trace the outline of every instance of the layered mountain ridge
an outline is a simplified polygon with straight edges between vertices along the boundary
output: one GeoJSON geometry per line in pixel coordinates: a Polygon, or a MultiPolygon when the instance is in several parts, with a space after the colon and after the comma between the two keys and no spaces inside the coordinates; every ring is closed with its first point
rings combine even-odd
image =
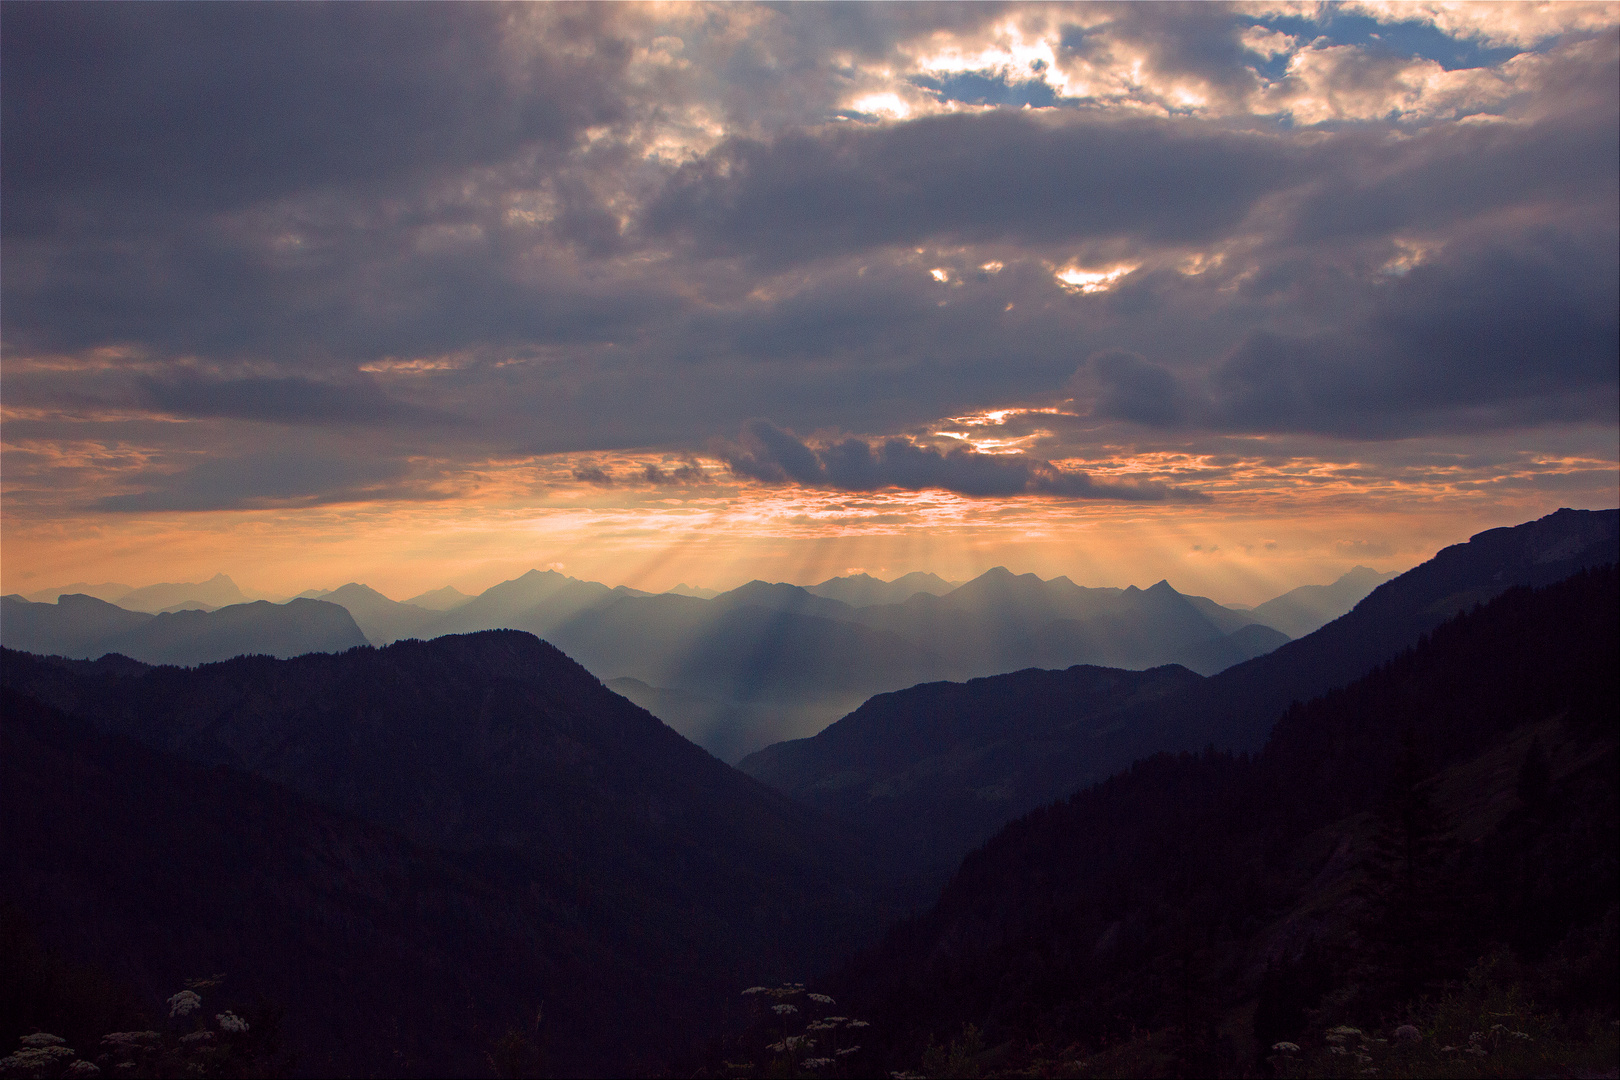
{"type": "MultiPolygon", "coordinates": [[[[1174,662],[1206,674],[1277,647],[1287,636],[1242,613],[1200,597],[1183,596],[1164,581],[1148,589],[1086,589],[1060,577],[1049,581],[998,567],[965,584],[915,572],[889,583],[858,574],[808,587],[756,581],[708,598],[672,592],[658,595],[571,578],[556,571],[531,571],[468,599],[453,590],[424,594],[423,603],[396,602],[360,583],[311,592],[283,607],[299,606],[306,621],[319,603],[346,610],[361,634],[328,628],[299,640],[288,633],[294,614],[239,604],[212,610],[202,601],[180,603],[208,610],[212,618],[144,625],[102,601],[65,595],[53,606],[6,596],[0,616],[4,645],[86,659],[114,650],[147,662],[194,664],[251,652],[280,656],[499,628],[519,629],[543,637],[716,754],[733,761],[769,743],[815,732],[873,695],[932,680],[995,674],[1031,666],[1059,668],[1078,663],[1141,669],[1174,662]],[[223,625],[260,627],[220,633],[223,625]]],[[[168,600],[184,586],[162,586],[152,598],[168,600]]]]}
{"type": "MultiPolygon", "coordinates": [[[[1381,585],[1344,616],[1301,639],[1202,679],[1186,671],[1158,683],[1174,692],[1096,698],[1076,689],[1099,676],[1082,667],[1063,672],[1026,671],[958,684],[923,685],[873,698],[814,737],[775,744],[743,759],[738,767],[787,794],[887,839],[889,857],[922,873],[943,874],[1004,823],[1083,784],[1103,779],[1144,756],[1167,750],[1258,750],[1286,707],[1357,679],[1451,617],[1514,586],[1538,586],[1620,558],[1620,511],[1561,511],[1537,521],[1482,533],[1381,585]],[[1060,676],[1070,680],[1063,693],[1053,693],[1060,676]],[[926,786],[909,782],[912,775],[929,777],[926,786]]],[[[1191,604],[1162,584],[1141,594],[1178,606],[1191,604]]]]}
{"type": "MultiPolygon", "coordinates": [[[[7,721],[25,698],[176,763],[167,772],[220,768],[261,778],[321,810],[292,812],[288,845],[306,847],[329,814],[387,831],[389,851],[428,851],[458,884],[445,884],[483,950],[506,940],[532,963],[528,1008],[543,1000],[570,1069],[598,1073],[654,1067],[658,1052],[723,1022],[739,983],[807,977],[877,930],[886,912],[876,874],[859,839],[721,763],[600,682],[551,646],[517,630],[486,632],[283,660],[252,656],[194,668],[146,667],[120,657],[75,662],[0,651],[0,682],[12,694],[7,721]],[[566,975],[582,966],[601,970],[581,986],[566,975]]],[[[101,828],[111,808],[98,797],[75,819],[72,801],[25,839],[9,829],[4,849],[28,910],[70,943],[74,929],[50,913],[83,882],[103,882],[87,892],[121,896],[99,925],[124,927],[133,939],[117,956],[162,952],[124,893],[73,837],[101,828]]],[[[278,947],[303,951],[302,978],[322,978],[324,930],[302,931],[294,910],[258,930],[278,947]]],[[[248,949],[232,976],[292,1003],[298,986],[291,973],[248,949]]],[[[335,1034],[326,1049],[352,1041],[366,1046],[371,1060],[385,1060],[386,1032],[366,1032],[363,1022],[300,1013],[300,1024],[335,1034]]],[[[445,962],[471,980],[471,1008],[490,1022],[512,1011],[497,982],[484,988],[460,958],[445,962]]],[[[225,935],[237,914],[225,908],[193,911],[197,936],[225,935]]],[[[422,1047],[423,1058],[447,1069],[467,1048],[442,1042],[422,1047]]],[[[178,882],[205,873],[179,845],[167,857],[178,882]]],[[[403,927],[423,918],[384,896],[378,900],[403,927]]],[[[115,744],[82,738],[86,755],[118,758],[115,744]]],[[[198,810],[237,821],[242,807],[204,805],[198,810]]],[[[140,816],[153,792],[143,787],[126,812],[140,816]]],[[[8,774],[7,791],[33,788],[8,774]]],[[[407,948],[407,967],[427,962],[407,948]]]]}

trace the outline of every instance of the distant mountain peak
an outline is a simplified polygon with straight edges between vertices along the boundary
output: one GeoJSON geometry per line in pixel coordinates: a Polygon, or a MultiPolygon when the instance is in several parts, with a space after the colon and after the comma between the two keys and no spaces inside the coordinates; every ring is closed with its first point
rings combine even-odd
{"type": "Polygon", "coordinates": [[[1162,579],[1148,588],[1145,592],[1154,595],[1181,595],[1166,579],[1162,579]]]}

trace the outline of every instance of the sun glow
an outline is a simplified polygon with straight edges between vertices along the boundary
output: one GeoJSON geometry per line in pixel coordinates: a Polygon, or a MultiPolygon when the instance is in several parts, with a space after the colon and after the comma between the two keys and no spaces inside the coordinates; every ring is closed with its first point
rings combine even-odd
{"type": "Polygon", "coordinates": [[[1073,266],[1057,271],[1055,276],[1061,287],[1069,292],[1085,294],[1091,294],[1108,291],[1121,279],[1137,269],[1137,265],[1121,265],[1101,270],[1089,270],[1073,266]]]}
{"type": "Polygon", "coordinates": [[[894,92],[885,92],[866,95],[856,99],[849,105],[852,111],[863,114],[879,116],[900,120],[908,118],[914,110],[911,105],[894,92]]]}

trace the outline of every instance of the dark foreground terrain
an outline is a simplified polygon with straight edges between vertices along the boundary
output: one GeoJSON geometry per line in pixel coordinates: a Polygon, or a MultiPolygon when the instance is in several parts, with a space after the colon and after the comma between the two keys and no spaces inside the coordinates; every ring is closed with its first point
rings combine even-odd
{"type": "MultiPolygon", "coordinates": [[[[42,1029],[122,1075],[887,1075],[1376,1075],[1597,1075],[1612,1067],[1616,992],[1620,609],[1615,513],[1568,512],[1482,535],[1379,587],[1346,616],[1267,655],[1207,679],[1177,666],[1136,673],[1088,666],[922,686],[873,700],[823,735],[760,755],[762,783],[713,758],[530,633],[495,631],[283,659],[254,655],[192,668],[0,653],[0,1047],[42,1029]],[[203,998],[196,1014],[170,1014],[182,987],[203,998]],[[111,1031],[152,1032],[148,1042],[102,1043],[111,1031]]],[[[72,1056],[44,1044],[0,1071],[59,1076],[72,1056]]]]}

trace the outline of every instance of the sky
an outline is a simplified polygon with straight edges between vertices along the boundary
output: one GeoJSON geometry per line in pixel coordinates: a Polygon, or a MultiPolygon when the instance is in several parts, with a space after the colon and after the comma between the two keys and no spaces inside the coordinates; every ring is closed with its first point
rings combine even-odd
{"type": "Polygon", "coordinates": [[[1361,565],[1402,570],[1483,529],[1620,499],[1620,3],[601,5],[4,3],[0,19],[0,589],[24,593],[72,582],[200,580],[220,571],[268,595],[363,581],[398,599],[449,583],[472,592],[535,567],[645,589],[927,570],[963,579],[996,565],[1095,586],[1155,583],[1249,604],[1361,565]]]}

